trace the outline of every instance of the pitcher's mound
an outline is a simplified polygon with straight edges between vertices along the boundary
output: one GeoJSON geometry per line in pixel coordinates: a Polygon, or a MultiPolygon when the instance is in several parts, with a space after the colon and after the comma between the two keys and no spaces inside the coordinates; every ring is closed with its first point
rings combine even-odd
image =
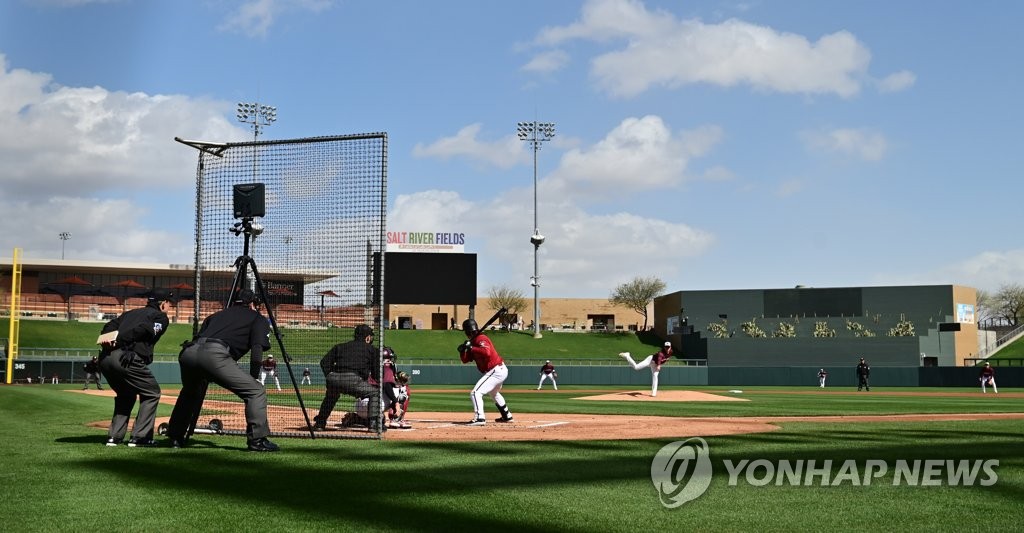
{"type": "Polygon", "coordinates": [[[630,391],[575,398],[582,400],[615,401],[653,401],[676,402],[713,402],[748,401],[748,399],[693,391],[659,391],[657,397],[652,397],[650,391],[630,391]]]}

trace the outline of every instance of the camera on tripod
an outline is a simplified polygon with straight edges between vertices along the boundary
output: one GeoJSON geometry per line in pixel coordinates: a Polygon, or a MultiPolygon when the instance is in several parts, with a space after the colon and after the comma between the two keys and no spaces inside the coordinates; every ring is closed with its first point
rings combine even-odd
{"type": "Polygon", "coordinates": [[[265,183],[247,183],[245,184],[234,184],[233,189],[233,216],[243,221],[235,223],[229,230],[237,236],[243,233],[248,235],[259,236],[263,231],[262,225],[252,223],[253,217],[265,217],[265,183]]]}

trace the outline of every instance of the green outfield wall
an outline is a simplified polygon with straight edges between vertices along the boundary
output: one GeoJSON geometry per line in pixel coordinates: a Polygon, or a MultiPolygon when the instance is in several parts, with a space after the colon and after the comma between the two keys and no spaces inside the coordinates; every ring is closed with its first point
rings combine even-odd
{"type": "MultiPolygon", "coordinates": [[[[828,372],[827,387],[857,387],[855,364],[802,366],[687,366],[679,361],[664,366],[659,376],[659,383],[664,386],[713,386],[730,387],[753,386],[817,386],[817,374],[822,367],[828,372]]],[[[978,367],[922,367],[873,365],[869,383],[878,387],[978,387],[978,367]]],[[[635,371],[625,365],[562,365],[557,368],[559,385],[606,385],[644,388],[650,385],[650,372],[646,369],[635,371]]],[[[84,383],[83,360],[63,360],[49,359],[29,360],[17,359],[13,376],[16,383],[26,383],[28,377],[37,384],[41,375],[49,381],[55,373],[62,384],[84,383]]],[[[479,380],[480,373],[471,365],[413,363],[399,365],[401,369],[411,374],[413,384],[467,386],[479,380]]],[[[538,366],[510,364],[507,385],[536,385],[539,380],[538,366]]],[[[175,385],[181,382],[178,364],[173,362],[155,362],[150,367],[159,384],[175,385]]],[[[1024,387],[1024,367],[996,367],[997,384],[1002,388],[1024,387]]],[[[296,370],[308,365],[318,375],[319,368],[310,363],[300,362],[292,366],[296,370]]]]}

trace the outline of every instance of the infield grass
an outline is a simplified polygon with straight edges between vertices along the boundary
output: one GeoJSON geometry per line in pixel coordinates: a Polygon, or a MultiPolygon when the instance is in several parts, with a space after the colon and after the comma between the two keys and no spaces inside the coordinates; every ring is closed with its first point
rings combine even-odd
{"type": "MultiPolygon", "coordinates": [[[[1012,531],[1022,529],[1024,490],[1023,421],[826,423],[788,422],[771,433],[707,438],[715,475],[706,494],[676,509],[663,508],[651,480],[651,461],[660,448],[674,440],[514,442],[435,442],[278,439],[284,451],[271,455],[242,452],[244,438],[199,435],[187,449],[104,447],[105,431],[85,424],[110,418],[112,399],[69,392],[70,386],[0,386],[0,498],[3,502],[5,531],[588,531],[1012,531]],[[868,485],[812,486],[753,486],[742,477],[731,487],[724,460],[844,460],[999,460],[997,482],[989,487],[894,486],[891,472],[868,485]]],[[[595,408],[633,414],[717,415],[992,411],[1021,406],[1021,399],[986,397],[923,397],[846,394],[800,395],[762,388],[747,401],[724,404],[580,401],[572,390],[532,394],[511,390],[509,400],[515,411],[566,412],[595,408]]],[[[413,410],[469,410],[465,393],[424,393],[414,395],[413,410]]],[[[169,406],[161,405],[160,415],[169,415],[169,406]]]]}

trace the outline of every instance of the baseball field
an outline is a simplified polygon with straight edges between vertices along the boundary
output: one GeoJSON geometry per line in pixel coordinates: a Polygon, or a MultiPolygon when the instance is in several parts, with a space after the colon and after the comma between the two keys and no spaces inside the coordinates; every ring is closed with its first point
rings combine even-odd
{"type": "MultiPolygon", "coordinates": [[[[663,388],[657,401],[642,401],[643,391],[608,387],[560,387],[559,392],[514,386],[504,389],[517,423],[507,427],[470,427],[457,422],[470,417],[467,387],[418,387],[410,407],[411,430],[390,430],[382,440],[279,439],[280,454],[245,453],[243,437],[197,434],[185,449],[104,447],[105,431],[96,425],[110,418],[112,398],[94,393],[83,394],[78,385],[17,385],[0,387],[0,471],[5,531],[437,531],[441,530],[576,531],[793,531],[797,530],[1010,531],[1022,529],[1024,490],[1024,394],[1017,389],[982,395],[975,389],[885,389],[754,388],[750,389],[663,388]],[[664,473],[651,466],[663,448],[672,449],[701,437],[711,466],[707,489],[699,492],[697,457],[679,454],[664,473]],[[588,431],[587,419],[617,417],[637,426],[630,434],[588,431]],[[558,438],[519,437],[532,431],[559,433],[558,438]],[[693,394],[726,398],[722,401],[692,401],[693,394]]],[[[165,402],[158,415],[169,416],[171,406],[165,402]]]]}

